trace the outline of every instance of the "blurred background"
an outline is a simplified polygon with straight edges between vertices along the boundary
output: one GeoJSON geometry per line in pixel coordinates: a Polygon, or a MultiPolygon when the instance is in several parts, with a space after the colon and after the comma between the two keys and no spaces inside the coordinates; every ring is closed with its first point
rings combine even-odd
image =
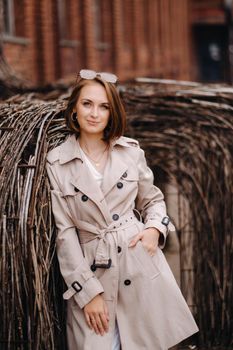
{"type": "Polygon", "coordinates": [[[48,184],[44,171],[47,150],[63,140],[67,131],[64,125],[63,111],[73,82],[81,68],[114,72],[122,83],[119,88],[127,110],[128,118],[128,136],[138,139],[145,150],[158,185],[164,191],[169,214],[176,226],[177,234],[170,235],[166,247],[165,254],[191,310],[197,319],[200,330],[199,334],[188,340],[180,349],[223,350],[233,350],[233,286],[232,282],[233,260],[232,250],[233,244],[232,228],[233,158],[233,87],[225,85],[233,83],[233,0],[0,0],[0,173],[0,213],[4,213],[0,219],[0,257],[0,273],[2,285],[0,296],[0,313],[2,317],[2,326],[0,330],[0,350],[65,350],[64,305],[61,298],[63,286],[54,252],[55,227],[52,223],[48,184]]]}
{"type": "Polygon", "coordinates": [[[40,0],[1,0],[1,54],[4,58],[4,64],[8,64],[18,76],[38,86],[64,78],[74,78],[81,68],[87,68],[99,71],[106,71],[115,72],[119,77],[123,81],[139,76],[207,82],[232,82],[231,56],[233,51],[232,26],[232,0],[40,0]]]}

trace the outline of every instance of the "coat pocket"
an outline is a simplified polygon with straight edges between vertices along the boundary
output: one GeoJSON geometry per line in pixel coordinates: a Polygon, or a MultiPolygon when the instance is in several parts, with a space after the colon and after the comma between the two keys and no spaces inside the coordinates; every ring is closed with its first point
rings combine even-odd
{"type": "MultiPolygon", "coordinates": [[[[153,260],[153,259],[146,250],[143,246],[141,241],[138,241],[138,242],[135,247],[129,248],[134,256],[138,266],[142,272],[144,274],[148,277],[152,279],[153,279],[159,276],[160,272],[159,268],[157,266],[153,260]]],[[[155,254],[159,254],[157,250],[155,254]]]]}

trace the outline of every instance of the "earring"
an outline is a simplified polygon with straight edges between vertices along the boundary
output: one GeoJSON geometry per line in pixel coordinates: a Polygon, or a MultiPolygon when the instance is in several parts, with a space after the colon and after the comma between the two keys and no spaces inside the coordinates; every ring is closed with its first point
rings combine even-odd
{"type": "Polygon", "coordinates": [[[77,122],[77,113],[75,112],[73,112],[71,118],[73,122],[77,122]]]}

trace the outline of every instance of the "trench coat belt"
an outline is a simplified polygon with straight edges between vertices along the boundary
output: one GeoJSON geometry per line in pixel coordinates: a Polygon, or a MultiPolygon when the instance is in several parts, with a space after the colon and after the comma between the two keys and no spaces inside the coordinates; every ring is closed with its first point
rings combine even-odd
{"type": "MultiPolygon", "coordinates": [[[[99,229],[98,227],[92,226],[93,229],[91,231],[83,230],[79,229],[79,239],[81,244],[84,244],[92,240],[97,239],[99,240],[96,251],[95,258],[95,265],[107,265],[110,258],[110,254],[108,241],[107,236],[109,234],[113,234],[119,229],[124,229],[132,225],[133,222],[137,222],[138,220],[136,216],[134,211],[132,211],[122,216],[121,216],[117,222],[112,222],[108,227],[103,229],[99,229]]],[[[141,216],[140,219],[141,222],[141,216]]]]}
{"type": "MultiPolygon", "coordinates": [[[[110,247],[108,241],[109,240],[105,237],[109,234],[113,234],[120,229],[125,229],[130,226],[135,222],[142,221],[140,213],[135,209],[118,218],[117,222],[112,222],[107,228],[101,229],[93,225],[87,223],[83,223],[77,222],[76,226],[78,230],[80,244],[84,244],[90,241],[97,239],[99,240],[96,250],[94,261],[96,267],[101,266],[106,266],[106,268],[111,267],[109,266],[110,258],[110,247]]],[[[63,299],[68,299],[72,296],[77,292],[74,287],[71,286],[63,295],[63,299]]],[[[90,269],[90,274],[93,273],[90,269]]]]}

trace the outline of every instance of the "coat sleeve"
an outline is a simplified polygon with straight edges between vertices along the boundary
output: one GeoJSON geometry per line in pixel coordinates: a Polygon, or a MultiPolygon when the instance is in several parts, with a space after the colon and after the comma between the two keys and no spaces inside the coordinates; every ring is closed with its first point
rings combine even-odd
{"type": "Polygon", "coordinates": [[[136,209],[140,211],[144,221],[145,228],[154,227],[160,231],[159,245],[162,249],[164,247],[167,235],[169,231],[175,231],[175,228],[167,214],[166,210],[166,206],[164,201],[164,197],[160,189],[153,184],[154,180],[153,172],[147,165],[144,152],[142,149],[139,149],[139,153],[140,153],[137,165],[139,171],[138,194],[136,200],[136,209]]]}
{"type": "Polygon", "coordinates": [[[47,162],[46,166],[51,188],[51,193],[52,209],[57,229],[56,248],[61,273],[69,289],[63,295],[64,299],[68,299],[74,295],[74,298],[80,307],[81,309],[96,296],[104,291],[100,281],[95,276],[83,255],[76,229],[71,216],[66,200],[62,195],[51,165],[47,162]]]}

